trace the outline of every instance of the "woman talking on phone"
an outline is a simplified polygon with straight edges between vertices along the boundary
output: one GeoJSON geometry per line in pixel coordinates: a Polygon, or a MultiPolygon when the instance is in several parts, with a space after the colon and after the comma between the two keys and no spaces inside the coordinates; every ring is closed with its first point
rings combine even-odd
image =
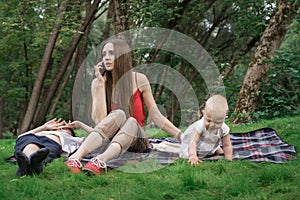
{"type": "Polygon", "coordinates": [[[149,81],[144,74],[131,71],[133,67],[131,50],[128,44],[123,40],[115,38],[105,41],[101,50],[103,60],[95,66],[95,77],[91,84],[92,102],[92,119],[96,125],[93,131],[87,137],[84,142],[80,147],[66,162],[66,166],[70,169],[71,173],[79,173],[83,170],[96,175],[100,175],[101,170],[106,168],[106,162],[118,157],[126,151],[142,153],[148,148],[148,138],[144,128],[144,122],[145,116],[144,105],[145,105],[154,123],[160,128],[180,140],[181,130],[176,127],[165,117],[160,113],[153,96],[149,81]],[[99,147],[102,153],[94,157],[83,167],[81,163],[82,158],[99,147]]]}

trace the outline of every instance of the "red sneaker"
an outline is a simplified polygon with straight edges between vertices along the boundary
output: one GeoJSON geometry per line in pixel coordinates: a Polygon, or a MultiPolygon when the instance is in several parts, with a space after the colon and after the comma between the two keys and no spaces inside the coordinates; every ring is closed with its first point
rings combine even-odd
{"type": "Polygon", "coordinates": [[[68,159],[65,163],[68,168],[69,168],[71,173],[74,174],[79,174],[81,172],[80,168],[82,168],[82,164],[81,163],[78,159],[74,158],[69,158],[71,159],[68,159]]]}
{"type": "Polygon", "coordinates": [[[106,163],[95,157],[96,158],[93,158],[81,169],[85,171],[92,172],[94,174],[99,176],[102,170],[102,169],[106,169],[104,170],[107,171],[107,168],[106,163]]]}

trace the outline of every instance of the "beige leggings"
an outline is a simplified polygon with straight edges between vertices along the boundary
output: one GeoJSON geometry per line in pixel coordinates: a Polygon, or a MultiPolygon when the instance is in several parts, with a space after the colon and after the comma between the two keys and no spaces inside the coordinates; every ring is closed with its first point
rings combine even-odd
{"type": "Polygon", "coordinates": [[[121,149],[120,156],[123,152],[128,151],[140,153],[147,149],[148,145],[148,139],[147,135],[145,131],[138,123],[135,118],[131,117],[127,119],[125,113],[121,110],[114,110],[98,124],[96,126],[92,132],[88,136],[84,141],[83,146],[90,152],[100,148],[100,151],[105,152],[111,146],[110,143],[116,143],[120,145],[121,149]]]}

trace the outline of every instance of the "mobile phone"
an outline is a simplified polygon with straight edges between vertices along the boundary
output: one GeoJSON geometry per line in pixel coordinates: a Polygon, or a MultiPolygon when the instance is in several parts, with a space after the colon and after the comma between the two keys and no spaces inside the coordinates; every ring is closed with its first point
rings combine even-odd
{"type": "Polygon", "coordinates": [[[103,76],[106,70],[105,65],[106,64],[102,63],[101,68],[99,70],[101,75],[103,76]]]}

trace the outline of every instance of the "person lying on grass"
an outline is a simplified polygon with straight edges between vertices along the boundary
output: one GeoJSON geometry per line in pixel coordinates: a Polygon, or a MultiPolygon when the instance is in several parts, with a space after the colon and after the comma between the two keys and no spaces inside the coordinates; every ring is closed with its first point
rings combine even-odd
{"type": "Polygon", "coordinates": [[[80,146],[84,139],[85,138],[76,137],[72,126],[63,121],[55,119],[51,119],[41,126],[20,135],[18,137],[14,148],[15,150],[14,154],[17,161],[18,167],[16,174],[18,176],[28,175],[35,174],[39,174],[43,171],[44,165],[53,161],[53,159],[58,158],[63,154],[67,154],[65,155],[68,156],[76,150],[80,146]]]}
{"type": "Polygon", "coordinates": [[[224,154],[225,159],[232,161],[232,147],[230,139],[229,131],[229,127],[224,123],[227,116],[228,110],[228,106],[226,98],[221,95],[214,95],[208,99],[205,104],[203,110],[200,110],[204,116],[199,120],[190,125],[182,135],[182,142],[180,148],[180,157],[188,159],[191,165],[196,165],[203,161],[200,159],[207,156],[216,154],[217,155],[224,154]],[[223,149],[220,147],[220,143],[222,143],[223,149]]]}

